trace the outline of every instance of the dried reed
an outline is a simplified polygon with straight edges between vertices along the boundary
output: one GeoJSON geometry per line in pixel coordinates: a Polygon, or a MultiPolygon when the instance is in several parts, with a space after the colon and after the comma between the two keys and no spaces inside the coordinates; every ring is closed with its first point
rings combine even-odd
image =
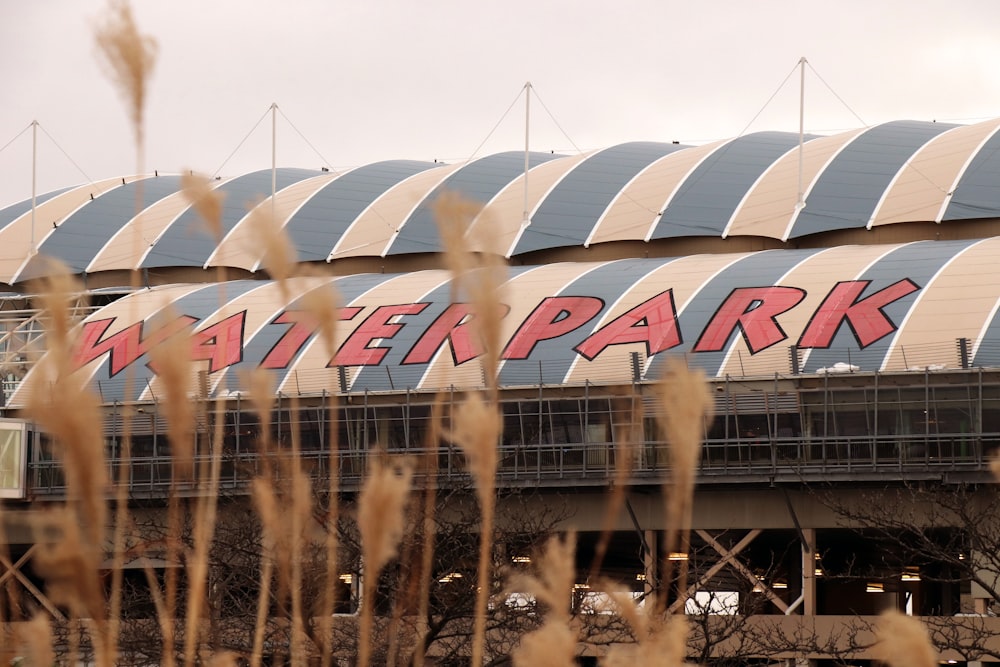
{"type": "Polygon", "coordinates": [[[56,455],[61,459],[65,472],[70,506],[74,508],[88,544],[95,548],[102,547],[107,523],[107,510],[105,498],[108,488],[107,468],[105,461],[102,418],[99,399],[86,383],[82,375],[74,373],[73,353],[75,341],[71,332],[74,322],[73,307],[83,287],[69,276],[65,268],[51,263],[50,276],[38,286],[45,325],[48,352],[39,363],[35,372],[47,379],[41,389],[28,396],[26,414],[53,438],[56,455]]]}
{"type": "Polygon", "coordinates": [[[453,418],[454,426],[449,438],[459,446],[466,458],[473,478],[481,510],[480,539],[476,609],[472,653],[472,665],[482,664],[485,643],[486,615],[490,587],[492,542],[495,508],[495,478],[497,466],[497,447],[502,429],[502,421],[497,405],[487,405],[479,394],[472,393],[457,409],[453,418]]]}
{"type": "Polygon", "coordinates": [[[413,667],[423,667],[427,647],[426,640],[428,629],[428,611],[430,604],[430,584],[433,571],[434,544],[436,533],[435,516],[438,458],[437,448],[441,440],[441,432],[444,396],[438,392],[433,403],[430,422],[426,437],[426,453],[423,460],[425,480],[422,533],[423,537],[418,596],[417,624],[417,644],[414,651],[413,667]]]}
{"type": "Polygon", "coordinates": [[[261,264],[270,276],[277,281],[283,298],[288,301],[290,295],[288,280],[293,276],[297,260],[295,250],[286,232],[278,220],[273,216],[271,208],[258,201],[250,210],[247,223],[252,233],[255,250],[263,249],[261,264]]]}
{"type": "Polygon", "coordinates": [[[47,617],[39,613],[20,626],[19,631],[21,641],[26,645],[30,664],[40,666],[55,665],[54,639],[50,622],[47,617]]]}
{"type": "MultiPolygon", "coordinates": [[[[669,446],[670,474],[664,485],[666,529],[664,554],[662,560],[662,582],[672,582],[674,561],[669,559],[669,554],[680,550],[687,551],[695,484],[706,420],[712,400],[702,371],[689,369],[681,358],[668,359],[664,374],[656,386],[658,404],[656,414],[662,437],[669,446]]],[[[677,588],[682,598],[687,593],[687,561],[683,560],[677,579],[677,588]]],[[[662,595],[656,599],[660,612],[668,608],[667,595],[662,595]]]]}
{"type": "Polygon", "coordinates": [[[502,304],[502,286],[506,280],[506,263],[501,252],[496,251],[496,239],[490,235],[493,228],[487,221],[476,226],[476,238],[470,239],[468,235],[469,226],[481,211],[481,204],[467,199],[456,193],[445,192],[432,204],[444,252],[444,261],[452,276],[452,302],[464,297],[470,300],[472,316],[470,323],[476,341],[482,345],[484,374],[491,398],[495,403],[497,395],[497,376],[502,345],[502,320],[507,310],[502,304]],[[473,252],[470,247],[473,242],[483,251],[473,252]]]}
{"type": "Polygon", "coordinates": [[[893,667],[935,667],[938,663],[937,653],[932,644],[926,626],[917,619],[895,610],[890,610],[880,615],[875,632],[877,641],[873,648],[876,658],[893,667]]]}
{"type": "MultiPolygon", "coordinates": [[[[326,558],[325,581],[319,617],[318,627],[321,640],[321,665],[331,664],[333,647],[331,639],[336,588],[339,580],[339,572],[337,523],[339,515],[339,407],[336,395],[330,394],[328,403],[331,425],[327,465],[328,474],[327,505],[325,516],[325,554],[326,558]]],[[[302,308],[314,318],[328,358],[334,359],[336,352],[336,326],[341,299],[336,289],[329,283],[311,289],[306,288],[301,298],[302,308]]]]}
{"type": "MultiPolygon", "coordinates": [[[[94,30],[99,55],[113,84],[124,99],[126,108],[134,133],[136,153],[136,175],[144,173],[145,137],[144,121],[148,86],[156,57],[157,45],[151,37],[140,34],[129,4],[124,0],[110,0],[105,23],[94,30]]],[[[115,516],[113,537],[112,580],[110,600],[110,619],[108,643],[116,647],[120,628],[120,610],[122,590],[125,529],[128,522],[127,473],[131,453],[132,433],[131,414],[123,416],[123,431],[120,454],[123,464],[119,469],[118,487],[115,496],[115,516]]],[[[139,257],[140,239],[144,238],[142,217],[143,201],[143,181],[139,179],[135,189],[135,213],[137,220],[137,232],[133,237],[132,257],[139,257]]],[[[130,274],[130,285],[134,291],[141,286],[141,275],[134,266],[130,274]]],[[[131,395],[133,371],[130,367],[126,374],[126,395],[131,395]]]]}
{"type": "Polygon", "coordinates": [[[358,498],[358,526],[361,534],[362,560],[365,568],[359,632],[358,667],[368,667],[372,651],[372,633],[374,596],[379,576],[386,564],[394,557],[404,532],[405,508],[411,485],[412,467],[408,461],[402,461],[387,465],[373,458],[369,471],[358,498]]]}
{"type": "Polygon", "coordinates": [[[271,412],[274,402],[273,375],[262,367],[240,374],[241,385],[248,390],[252,409],[257,415],[260,425],[258,444],[264,461],[263,475],[252,480],[251,492],[261,523],[262,536],[261,545],[261,571],[259,579],[258,603],[250,661],[251,667],[260,667],[263,653],[264,635],[267,624],[274,568],[284,523],[279,508],[278,495],[269,453],[271,449],[271,412]]]}
{"type": "Polygon", "coordinates": [[[187,169],[181,176],[181,189],[184,196],[202,220],[211,237],[218,243],[222,241],[222,218],[225,193],[215,189],[213,181],[204,176],[187,169]]]}
{"type": "Polygon", "coordinates": [[[635,456],[644,436],[643,429],[643,404],[640,396],[634,393],[620,400],[617,410],[624,414],[623,425],[619,427],[614,435],[615,472],[604,513],[600,536],[598,540],[590,570],[590,579],[597,579],[612,536],[614,525],[620,515],[625,503],[625,492],[628,479],[633,469],[635,456]]]}
{"type": "Polygon", "coordinates": [[[63,266],[51,262],[50,276],[37,287],[46,330],[48,353],[39,363],[35,371],[47,380],[42,387],[27,398],[26,415],[52,437],[55,453],[62,463],[67,485],[67,507],[50,513],[45,522],[36,525],[40,547],[35,560],[38,571],[46,577],[49,594],[57,604],[65,604],[75,617],[92,619],[89,633],[96,651],[95,660],[102,667],[110,667],[115,658],[114,630],[109,623],[99,571],[108,523],[106,497],[108,485],[99,399],[89,388],[80,374],[74,373],[73,350],[74,306],[82,289],[63,266]]]}
{"type": "MultiPolygon", "coordinates": [[[[472,653],[472,665],[482,664],[485,641],[486,617],[491,571],[491,553],[495,507],[495,478],[497,463],[497,448],[502,429],[498,403],[498,377],[502,330],[501,321],[506,311],[501,302],[501,287],[506,278],[506,264],[498,253],[473,253],[469,247],[468,228],[481,210],[481,205],[455,193],[445,192],[435,201],[433,209],[444,251],[444,260],[452,275],[452,301],[466,294],[471,302],[472,318],[470,322],[476,340],[482,345],[483,371],[488,391],[488,405],[479,395],[473,394],[467,397],[454,416],[455,425],[450,437],[461,448],[467,459],[472,473],[481,507],[480,545],[476,609],[472,653]]],[[[481,239],[479,248],[493,249],[489,239],[481,239]]],[[[488,225],[480,225],[478,229],[491,229],[488,225]]]]}
{"type": "MultiPolygon", "coordinates": [[[[163,406],[171,455],[171,462],[176,480],[188,480],[193,473],[194,457],[194,439],[195,409],[190,397],[192,390],[192,369],[190,337],[184,332],[168,337],[150,349],[150,358],[165,392],[163,406]]],[[[178,316],[172,307],[166,307],[163,321],[173,321],[178,316]]]]}
{"type": "Polygon", "coordinates": [[[340,296],[336,289],[330,284],[325,284],[318,287],[306,290],[301,299],[301,303],[304,310],[311,315],[318,328],[319,335],[324,345],[327,358],[334,359],[336,351],[336,326],[341,300],[340,296]]]}
{"type": "Polygon", "coordinates": [[[616,644],[611,646],[601,663],[605,667],[677,667],[685,663],[689,630],[687,617],[683,615],[663,615],[656,611],[655,600],[650,600],[641,607],[630,591],[610,587],[609,595],[630,628],[635,639],[635,644],[616,644]]]}
{"type": "Polygon", "coordinates": [[[99,55],[110,79],[124,99],[131,123],[135,131],[137,145],[142,145],[144,140],[144,118],[149,79],[156,59],[157,45],[154,39],[139,32],[130,5],[123,0],[113,0],[109,5],[105,24],[96,27],[95,36],[99,55]]]}
{"type": "MultiPolygon", "coordinates": [[[[577,635],[571,628],[570,604],[575,576],[575,535],[571,533],[564,538],[553,537],[549,539],[540,557],[536,576],[513,575],[509,584],[512,589],[529,593],[546,608],[545,620],[540,628],[524,636],[512,655],[514,667],[530,667],[536,665],[548,665],[570,667],[576,664],[577,635]]],[[[482,664],[474,661],[473,665],[482,664]]]]}

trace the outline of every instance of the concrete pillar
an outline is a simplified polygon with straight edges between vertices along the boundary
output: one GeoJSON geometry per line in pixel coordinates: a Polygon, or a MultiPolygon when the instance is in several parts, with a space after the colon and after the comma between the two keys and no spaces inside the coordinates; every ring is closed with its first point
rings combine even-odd
{"type": "Polygon", "coordinates": [[[645,541],[650,551],[644,555],[644,570],[646,578],[644,589],[647,593],[654,590],[654,584],[658,584],[658,536],[657,531],[651,530],[645,530],[643,533],[645,541]]]}
{"type": "Polygon", "coordinates": [[[816,540],[815,529],[809,528],[803,528],[802,533],[805,542],[802,546],[802,589],[803,598],[802,611],[803,615],[816,615],[816,579],[815,574],[816,562],[815,558],[816,550],[816,540]]]}

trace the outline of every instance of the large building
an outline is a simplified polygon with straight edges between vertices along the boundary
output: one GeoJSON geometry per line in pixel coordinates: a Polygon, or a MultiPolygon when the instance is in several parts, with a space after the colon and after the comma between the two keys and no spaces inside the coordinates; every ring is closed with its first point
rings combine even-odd
{"type": "MultiPolygon", "coordinates": [[[[139,409],[129,475],[132,497],[154,502],[170,490],[160,380],[147,362],[162,327],[192,330],[201,399],[223,398],[231,462],[222,481],[237,491],[249,481],[241,464],[256,457],[250,413],[239,380],[243,368],[271,368],[277,390],[279,436],[293,396],[302,415],[304,457],[322,457],[336,429],[344,488],[357,488],[367,452],[377,445],[408,451],[423,448],[434,397],[484,387],[485,377],[467,326],[469,308],[453,295],[432,210],[441,193],[456,192],[484,204],[469,230],[488,229],[492,251],[508,259],[500,382],[504,419],[499,482],[506,487],[537,487],[543,497],[568,499],[580,538],[581,573],[597,539],[621,421],[637,415],[623,400],[645,401],[668,356],[681,356],[708,375],[717,401],[703,451],[690,550],[675,557],[698,561],[689,598],[761,599],[756,611],[789,631],[806,621],[815,632],[815,646],[770,657],[869,660],[866,644],[837,655],[837,629],[889,607],[938,618],[968,615],[995,632],[989,576],[975,584],[886,558],[817,488],[851,504],[878,490],[924,484],[994,495],[988,457],[1000,442],[1000,119],[972,125],[899,121],[829,136],[763,132],[698,146],[638,141],[580,155],[502,153],[458,164],[390,160],[339,173],[294,169],[261,171],[216,182],[224,198],[222,242],[215,244],[180,191],[178,175],[157,174],[113,179],[70,188],[0,209],[0,280],[3,284],[4,415],[16,418],[45,377],[31,371],[42,332],[29,295],[57,257],[82,279],[90,297],[76,361],[105,404],[109,456],[117,456],[123,413],[139,409]],[[282,225],[311,276],[283,284],[270,280],[250,209],[265,206],[282,225]],[[340,294],[337,352],[332,357],[302,309],[306,293],[330,285],[340,294]],[[325,408],[332,396],[343,409],[335,423],[325,408]],[[138,269],[141,289],[126,287],[138,269]]],[[[658,536],[666,527],[658,492],[666,460],[650,422],[604,571],[639,588],[656,579],[658,536]]],[[[7,493],[28,508],[64,497],[65,483],[56,463],[37,446],[4,461],[7,493]]],[[[458,481],[468,475],[457,450],[443,448],[439,476],[458,481]]],[[[947,660],[989,659],[949,647],[947,660]]]]}

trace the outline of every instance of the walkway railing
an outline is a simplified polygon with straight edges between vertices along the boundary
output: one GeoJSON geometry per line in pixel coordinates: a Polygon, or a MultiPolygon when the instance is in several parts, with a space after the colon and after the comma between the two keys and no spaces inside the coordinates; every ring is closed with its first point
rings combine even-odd
{"type": "MultiPolygon", "coordinates": [[[[702,451],[699,484],[786,479],[818,482],[836,475],[838,479],[875,474],[897,479],[934,473],[985,471],[989,453],[1000,447],[1000,432],[979,435],[877,436],[814,438],[789,438],[755,441],[748,440],[706,441],[702,451]]],[[[553,487],[607,484],[615,475],[616,452],[613,443],[572,443],[501,447],[498,474],[499,486],[539,484],[553,487]]],[[[110,478],[117,481],[124,465],[131,494],[141,497],[160,496],[173,489],[195,491],[206,486],[206,479],[196,479],[179,488],[172,486],[170,457],[147,457],[109,461],[110,478]]],[[[226,491],[240,491],[265,470],[265,456],[253,452],[245,452],[223,456],[220,488],[226,491]]],[[[636,484],[650,484],[663,477],[669,466],[669,451],[665,442],[643,442],[636,453],[630,481],[636,484]]],[[[29,490],[34,497],[61,497],[66,491],[63,472],[57,461],[37,461],[29,464],[29,490]]],[[[362,481],[370,451],[341,450],[335,459],[342,489],[356,489],[362,481]]],[[[469,482],[463,454],[455,447],[443,447],[436,452],[438,464],[435,474],[441,484],[464,484],[469,482]]],[[[327,451],[306,451],[299,454],[300,465],[316,479],[325,479],[330,473],[330,458],[327,451]]],[[[429,450],[409,449],[390,452],[423,460],[429,450]]],[[[416,484],[426,481],[426,474],[417,473],[416,484]]],[[[207,464],[195,468],[207,470],[207,464]]]]}

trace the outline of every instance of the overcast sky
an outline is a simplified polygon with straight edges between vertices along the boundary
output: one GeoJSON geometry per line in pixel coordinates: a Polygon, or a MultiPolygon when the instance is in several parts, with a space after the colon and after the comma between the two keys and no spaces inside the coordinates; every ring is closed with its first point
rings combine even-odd
{"type": "MultiPolygon", "coordinates": [[[[271,167],[271,102],[278,107],[278,166],[343,168],[393,158],[456,160],[524,147],[524,97],[504,116],[529,79],[534,87],[531,120],[531,149],[570,152],[635,140],[702,142],[759,130],[798,130],[798,58],[806,56],[806,130],[828,132],[897,119],[976,121],[1000,115],[1000,3],[996,0],[716,0],[712,2],[665,0],[572,1],[494,0],[136,0],[133,5],[141,30],[157,39],[159,51],[148,103],[146,168],[172,173],[187,168],[227,176],[271,167]]],[[[38,192],[135,172],[134,141],[123,103],[99,66],[93,28],[106,12],[106,0],[0,0],[0,148],[0,175],[0,207],[31,195],[31,133],[17,135],[38,119],[38,192]]]]}

